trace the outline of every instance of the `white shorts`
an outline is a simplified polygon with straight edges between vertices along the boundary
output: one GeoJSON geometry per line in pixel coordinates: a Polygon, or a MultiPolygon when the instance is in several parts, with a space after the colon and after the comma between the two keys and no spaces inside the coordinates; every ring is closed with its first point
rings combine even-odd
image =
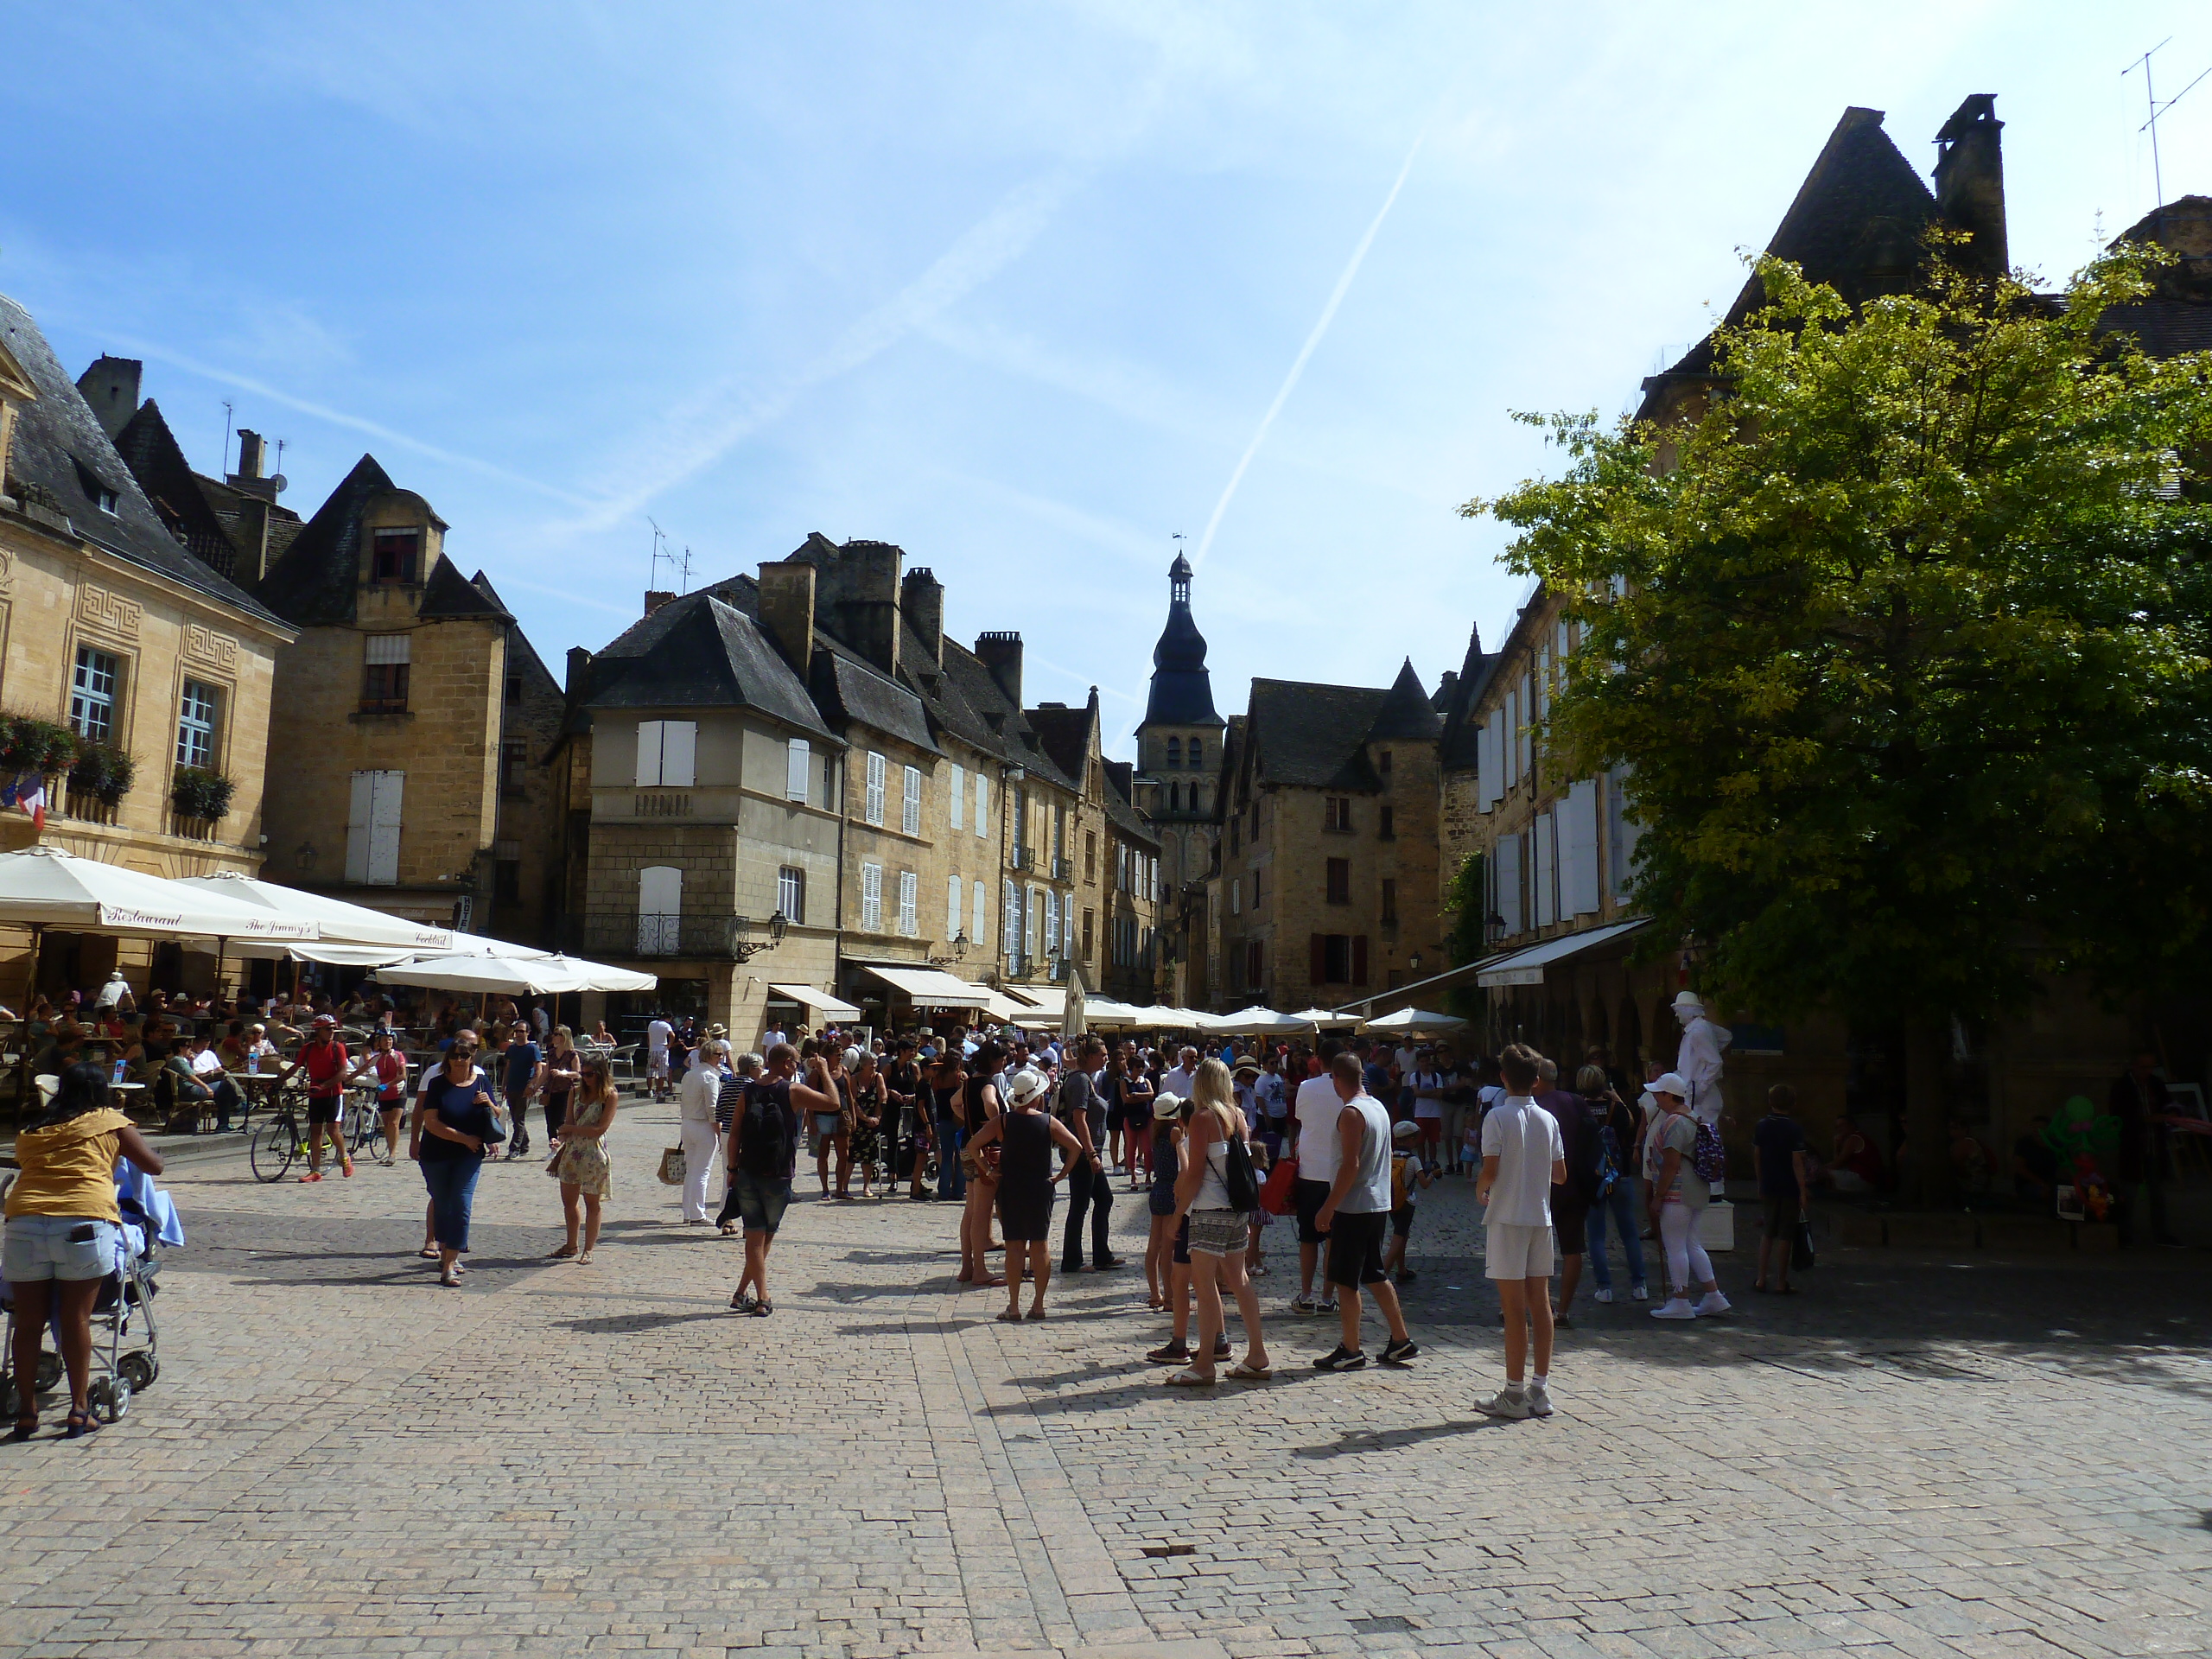
{"type": "Polygon", "coordinates": [[[1554,1264],[1553,1231],[1549,1226],[1493,1224],[1486,1228],[1486,1273],[1489,1279],[1510,1281],[1550,1277],[1554,1264]]]}

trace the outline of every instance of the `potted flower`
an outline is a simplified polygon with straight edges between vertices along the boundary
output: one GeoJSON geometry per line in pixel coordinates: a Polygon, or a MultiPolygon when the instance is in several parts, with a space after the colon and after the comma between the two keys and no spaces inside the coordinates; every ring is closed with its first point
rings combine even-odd
{"type": "Polygon", "coordinates": [[[235,789],[235,782],[220,772],[209,768],[180,765],[173,774],[171,801],[175,813],[181,818],[212,822],[220,820],[226,813],[235,789]]]}
{"type": "Polygon", "coordinates": [[[108,806],[116,806],[129,791],[135,779],[136,761],[130,753],[117,744],[93,741],[79,741],[77,744],[77,758],[69,771],[71,789],[91,794],[108,806]]]}

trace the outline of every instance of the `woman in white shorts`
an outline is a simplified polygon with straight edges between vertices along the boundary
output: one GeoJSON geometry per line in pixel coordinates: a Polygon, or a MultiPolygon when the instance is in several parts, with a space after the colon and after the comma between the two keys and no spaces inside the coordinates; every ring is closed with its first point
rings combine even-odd
{"type": "Polygon", "coordinates": [[[1230,1140],[1243,1141],[1248,1129],[1236,1105],[1231,1073],[1217,1058],[1200,1065],[1194,1081],[1181,1170],[1175,1190],[1179,1213],[1188,1217],[1192,1279],[1198,1306],[1198,1334],[1190,1366],[1166,1379],[1173,1386],[1202,1387],[1214,1384],[1216,1342],[1224,1325],[1224,1289],[1236,1300],[1247,1337],[1247,1352],[1229,1375],[1243,1380],[1264,1380],[1272,1375],[1264,1344],[1259,1300],[1246,1274],[1244,1257],[1249,1241],[1249,1214],[1230,1205],[1225,1184],[1230,1140]]]}

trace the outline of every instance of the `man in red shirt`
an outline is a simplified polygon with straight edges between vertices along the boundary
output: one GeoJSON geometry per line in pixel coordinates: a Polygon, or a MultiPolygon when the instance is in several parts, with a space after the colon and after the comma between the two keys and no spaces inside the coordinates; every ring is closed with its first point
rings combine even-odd
{"type": "Polygon", "coordinates": [[[294,1064],[283,1071],[276,1086],[280,1091],[301,1069],[308,1074],[308,1172],[299,1179],[302,1182],[320,1182],[321,1146],[326,1135],[339,1158],[345,1177],[354,1174],[341,1123],[343,1091],[348,1073],[346,1050],[335,1038],[336,1020],[329,1014],[315,1015],[310,1033],[294,1064]]]}

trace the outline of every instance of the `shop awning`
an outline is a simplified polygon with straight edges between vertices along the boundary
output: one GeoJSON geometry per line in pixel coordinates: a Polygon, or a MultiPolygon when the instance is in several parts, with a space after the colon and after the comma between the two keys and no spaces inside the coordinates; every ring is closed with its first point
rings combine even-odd
{"type": "Polygon", "coordinates": [[[906,996],[915,1007],[980,1010],[988,1007],[991,994],[987,988],[933,968],[857,962],[854,964],[906,996]]]}
{"type": "Polygon", "coordinates": [[[1058,1025],[1064,1016],[1066,995],[1065,987],[1022,984],[1007,988],[1007,995],[1020,1003],[1027,1005],[1024,1014],[1033,1011],[1042,1014],[1052,1024],[1058,1025]]]}
{"type": "Polygon", "coordinates": [[[852,1022],[860,1020],[862,1017],[861,1009],[826,992],[799,984],[770,983],[770,992],[801,1005],[824,1020],[852,1022]]]}
{"type": "Polygon", "coordinates": [[[1602,944],[1620,938],[1648,925],[1646,918],[1593,928],[1560,937],[1492,961],[1476,976],[1479,986],[1485,988],[1542,984],[1547,970],[1602,944]]]}

